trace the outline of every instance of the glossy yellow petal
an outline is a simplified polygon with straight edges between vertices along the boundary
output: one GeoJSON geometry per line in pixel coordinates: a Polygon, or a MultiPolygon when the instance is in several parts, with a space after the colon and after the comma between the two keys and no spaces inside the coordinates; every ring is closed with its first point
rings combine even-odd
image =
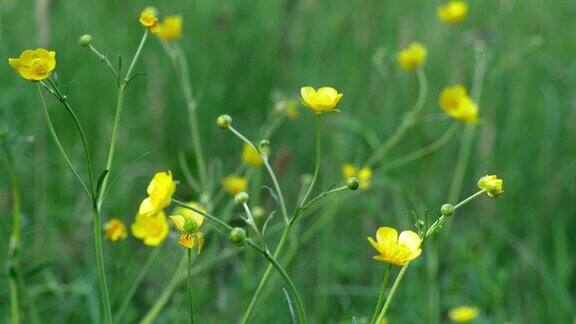
{"type": "Polygon", "coordinates": [[[178,231],[182,231],[184,227],[185,221],[185,220],[184,216],[180,215],[171,215],[170,218],[173,222],[175,226],[178,231]]]}
{"type": "Polygon", "coordinates": [[[19,71],[20,68],[22,64],[21,65],[21,60],[18,58],[9,58],[8,61],[10,66],[17,71],[19,71]]]}
{"type": "Polygon", "coordinates": [[[398,244],[401,244],[407,247],[411,252],[415,251],[420,248],[421,243],[421,239],[418,234],[412,231],[407,230],[400,233],[398,237],[398,244]]]}
{"type": "Polygon", "coordinates": [[[243,162],[250,166],[256,167],[261,166],[263,162],[259,152],[253,147],[251,145],[245,144],[244,143],[241,158],[243,162]]]}
{"type": "Polygon", "coordinates": [[[154,214],[158,212],[158,208],[154,205],[151,198],[145,198],[140,205],[138,212],[138,214],[143,215],[149,215],[154,214]]]}
{"type": "Polygon", "coordinates": [[[381,227],[377,230],[376,235],[376,239],[379,244],[387,247],[396,244],[398,240],[398,233],[395,228],[387,227],[381,227]]]}
{"type": "Polygon", "coordinates": [[[302,86],[301,91],[302,100],[306,107],[313,108],[316,104],[316,90],[312,87],[306,86],[308,87],[303,87],[302,86]]]}
{"type": "Polygon", "coordinates": [[[387,253],[387,249],[383,246],[375,241],[374,240],[372,237],[369,237],[367,238],[369,242],[372,246],[372,247],[378,251],[378,253],[383,254],[387,253]]]}
{"type": "Polygon", "coordinates": [[[178,243],[182,246],[186,248],[191,249],[194,247],[195,243],[195,239],[191,236],[182,234],[183,235],[179,235],[178,243]]]}
{"type": "Polygon", "coordinates": [[[476,307],[470,306],[460,306],[455,308],[454,308],[449,311],[449,317],[452,322],[459,323],[468,323],[475,319],[478,315],[480,310],[476,307]]]}

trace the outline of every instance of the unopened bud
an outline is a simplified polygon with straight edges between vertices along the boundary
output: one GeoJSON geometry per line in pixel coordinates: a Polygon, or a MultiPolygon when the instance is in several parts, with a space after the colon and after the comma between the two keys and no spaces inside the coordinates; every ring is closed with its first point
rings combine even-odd
{"type": "Polygon", "coordinates": [[[217,126],[223,129],[225,129],[229,127],[229,126],[232,122],[232,118],[228,115],[224,114],[219,116],[216,121],[217,126]]]}
{"type": "Polygon", "coordinates": [[[450,217],[454,215],[455,210],[453,205],[449,204],[445,204],[441,206],[440,210],[442,215],[446,217],[450,217]]]}
{"type": "Polygon", "coordinates": [[[229,234],[229,238],[231,242],[239,246],[244,244],[246,240],[246,231],[242,228],[238,227],[234,227],[230,232],[229,234]]]}
{"type": "Polygon", "coordinates": [[[249,197],[249,195],[245,192],[240,192],[234,196],[234,200],[236,204],[240,205],[245,203],[248,201],[249,197]]]}
{"type": "Polygon", "coordinates": [[[346,180],[346,186],[351,190],[357,190],[359,186],[359,182],[355,177],[351,177],[346,180]]]}
{"type": "Polygon", "coordinates": [[[270,143],[269,141],[264,139],[260,141],[258,146],[260,153],[266,157],[268,157],[270,154],[270,143]]]}
{"type": "Polygon", "coordinates": [[[93,40],[93,37],[89,34],[85,34],[81,36],[78,41],[79,43],[82,47],[86,47],[90,45],[93,40]]]}

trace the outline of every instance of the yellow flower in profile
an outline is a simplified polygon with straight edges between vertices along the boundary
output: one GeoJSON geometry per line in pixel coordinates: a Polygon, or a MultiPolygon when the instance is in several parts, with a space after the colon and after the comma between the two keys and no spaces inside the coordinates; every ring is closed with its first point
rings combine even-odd
{"type": "Polygon", "coordinates": [[[440,20],[445,23],[450,24],[455,24],[459,23],[464,20],[467,14],[469,6],[466,1],[457,0],[453,0],[442,5],[437,8],[437,15],[440,20]]]}
{"type": "Polygon", "coordinates": [[[487,194],[491,197],[496,197],[500,196],[503,192],[503,180],[496,177],[498,176],[495,175],[487,175],[479,179],[478,183],[478,187],[483,190],[485,190],[487,194]]]}
{"type": "Polygon", "coordinates": [[[398,232],[394,228],[386,227],[380,227],[376,233],[376,241],[371,237],[367,237],[370,244],[381,254],[374,256],[375,260],[399,266],[403,266],[408,262],[418,257],[421,253],[421,239],[418,234],[410,230],[404,231],[398,235],[398,232]]]}
{"type": "Polygon", "coordinates": [[[171,171],[167,171],[163,172],[157,172],[153,177],[147,188],[148,197],[141,203],[138,214],[154,214],[168,206],[170,204],[173,193],[175,192],[176,184],[172,177],[171,171]]]}
{"type": "Polygon", "coordinates": [[[256,167],[261,166],[263,162],[261,157],[259,153],[255,148],[248,144],[244,144],[242,153],[241,158],[243,162],[250,166],[256,167]]]}
{"type": "Polygon", "coordinates": [[[427,50],[421,43],[417,42],[413,42],[406,48],[400,51],[397,56],[398,61],[401,68],[407,71],[411,71],[416,69],[420,67],[425,62],[427,55],[427,50]]]}
{"type": "Polygon", "coordinates": [[[122,221],[115,218],[111,218],[104,226],[104,234],[105,238],[115,242],[119,240],[123,240],[127,238],[127,231],[126,227],[122,221]]]}
{"type": "Polygon", "coordinates": [[[181,37],[182,31],[183,20],[181,15],[171,15],[173,16],[168,16],[164,18],[162,22],[157,24],[152,31],[155,34],[161,39],[165,41],[172,41],[181,37]]]}
{"type": "Polygon", "coordinates": [[[39,81],[48,78],[56,65],[55,52],[46,50],[47,49],[40,48],[33,50],[24,50],[21,54],[19,58],[9,58],[8,62],[12,68],[18,72],[22,78],[33,81],[39,81]]]}
{"type": "MultiPolygon", "coordinates": [[[[204,235],[199,231],[199,227],[204,223],[204,216],[201,214],[192,210],[182,207],[177,207],[170,217],[172,220],[179,234],[178,243],[184,247],[192,250],[196,244],[198,247],[198,253],[200,253],[204,243],[204,235]]],[[[188,202],[187,205],[195,208],[204,212],[204,208],[196,202],[188,202]]]]}
{"type": "Polygon", "coordinates": [[[479,311],[477,307],[469,306],[460,306],[454,308],[449,311],[449,317],[452,322],[459,323],[469,323],[475,319],[479,315],[479,311]]]}
{"type": "Polygon", "coordinates": [[[338,93],[336,89],[329,87],[322,87],[317,90],[312,87],[309,86],[301,88],[301,99],[304,105],[318,114],[322,113],[327,112],[337,111],[336,107],[343,95],[342,93],[338,93]]]}
{"type": "Polygon", "coordinates": [[[443,111],[451,117],[466,123],[476,123],[478,118],[478,108],[475,102],[469,97],[465,88],[461,85],[453,85],[455,86],[450,86],[443,89],[439,97],[439,104],[443,111]]]}
{"type": "Polygon", "coordinates": [[[246,178],[239,176],[233,175],[229,175],[222,181],[222,185],[225,191],[229,194],[233,196],[240,192],[246,191],[247,187],[247,182],[246,178]]]}
{"type": "Polygon", "coordinates": [[[131,227],[131,230],[134,237],[143,240],[144,244],[150,246],[156,246],[163,242],[167,235],[168,235],[169,229],[168,223],[165,215],[163,211],[151,215],[137,214],[134,222],[131,227]]]}
{"type": "Polygon", "coordinates": [[[158,11],[156,8],[152,7],[146,7],[141,13],[139,18],[139,22],[144,26],[150,28],[155,26],[158,22],[158,11]]]}
{"type": "Polygon", "coordinates": [[[349,178],[354,177],[358,180],[360,190],[365,190],[369,189],[371,184],[372,170],[370,167],[364,167],[358,170],[353,164],[349,163],[345,163],[342,168],[342,173],[345,180],[349,178]]]}

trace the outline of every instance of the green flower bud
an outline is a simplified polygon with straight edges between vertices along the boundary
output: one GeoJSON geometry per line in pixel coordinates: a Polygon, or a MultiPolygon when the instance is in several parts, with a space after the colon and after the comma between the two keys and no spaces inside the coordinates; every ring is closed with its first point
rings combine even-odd
{"type": "Polygon", "coordinates": [[[227,129],[232,122],[232,118],[229,115],[223,114],[218,117],[216,121],[217,126],[223,129],[227,129]]]}
{"type": "Polygon", "coordinates": [[[449,204],[445,204],[441,206],[440,210],[442,215],[446,217],[450,217],[454,215],[455,210],[453,205],[449,204]]]}
{"type": "Polygon", "coordinates": [[[240,205],[245,203],[248,201],[249,197],[249,195],[245,192],[240,192],[234,196],[234,200],[236,204],[240,205]]]}
{"type": "Polygon", "coordinates": [[[269,141],[264,139],[259,142],[258,148],[261,154],[267,157],[270,155],[270,143],[269,141]]]}
{"type": "Polygon", "coordinates": [[[357,190],[359,187],[359,182],[355,177],[351,177],[346,180],[346,186],[351,190],[357,190]]]}
{"type": "Polygon", "coordinates": [[[81,36],[78,41],[79,43],[82,47],[86,47],[90,45],[93,40],[93,37],[89,34],[85,34],[81,36]]]}
{"type": "Polygon", "coordinates": [[[247,237],[246,236],[246,231],[242,228],[238,227],[234,227],[230,232],[229,234],[229,238],[231,242],[239,246],[243,245],[245,242],[247,237]]]}

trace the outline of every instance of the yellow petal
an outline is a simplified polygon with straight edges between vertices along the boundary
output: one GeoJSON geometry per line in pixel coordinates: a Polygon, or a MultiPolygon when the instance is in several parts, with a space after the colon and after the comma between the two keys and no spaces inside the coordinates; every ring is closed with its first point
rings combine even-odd
{"type": "Polygon", "coordinates": [[[17,71],[19,70],[22,64],[21,65],[21,60],[16,58],[9,58],[9,60],[8,61],[10,66],[17,71]]]}
{"type": "Polygon", "coordinates": [[[170,218],[173,222],[175,226],[178,231],[182,231],[184,227],[185,222],[185,218],[181,215],[171,215],[170,218]]]}
{"type": "Polygon", "coordinates": [[[154,214],[156,213],[158,209],[154,205],[151,199],[152,198],[147,197],[149,198],[144,199],[141,204],[139,208],[138,214],[143,215],[149,215],[154,214]]]}
{"type": "Polygon", "coordinates": [[[411,252],[415,251],[419,248],[421,243],[421,239],[417,233],[416,233],[412,231],[409,230],[401,232],[398,238],[398,244],[400,244],[406,246],[411,252]]]}
{"type": "Polygon", "coordinates": [[[353,164],[349,163],[345,163],[342,168],[342,173],[344,178],[347,178],[354,177],[356,173],[356,168],[353,164]]]}
{"type": "Polygon", "coordinates": [[[387,247],[396,244],[398,240],[398,233],[395,228],[387,227],[380,227],[377,231],[376,236],[377,242],[381,245],[387,247]]]}
{"type": "Polygon", "coordinates": [[[179,244],[186,248],[191,249],[193,248],[195,244],[195,240],[192,236],[188,235],[180,235],[178,241],[179,244]]]}
{"type": "Polygon", "coordinates": [[[322,87],[317,90],[317,95],[322,96],[329,97],[327,98],[333,99],[337,97],[338,95],[338,94],[337,90],[331,87],[322,87]]]}
{"type": "Polygon", "coordinates": [[[303,102],[305,105],[311,108],[315,105],[316,101],[316,97],[317,95],[316,90],[312,87],[307,86],[301,88],[301,94],[303,102]]]}
{"type": "Polygon", "coordinates": [[[385,248],[381,245],[375,241],[374,240],[372,237],[368,237],[367,239],[374,249],[376,249],[380,254],[384,254],[387,252],[385,248]]]}

